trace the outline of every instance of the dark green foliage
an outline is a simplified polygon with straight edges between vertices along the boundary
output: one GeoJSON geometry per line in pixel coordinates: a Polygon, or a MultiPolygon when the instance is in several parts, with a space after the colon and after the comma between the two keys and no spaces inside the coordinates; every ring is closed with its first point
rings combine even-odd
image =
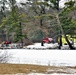
{"type": "Polygon", "coordinates": [[[70,1],[65,3],[66,6],[70,8],[74,6],[75,2],[76,1],[71,1],[73,0],[70,1]]]}
{"type": "Polygon", "coordinates": [[[1,7],[0,16],[0,25],[1,31],[4,30],[7,34],[11,34],[9,37],[8,35],[9,39],[12,34],[15,40],[13,41],[18,42],[23,42],[22,39],[25,38],[26,38],[26,34],[27,32],[27,36],[29,39],[30,37],[32,41],[37,42],[41,42],[43,37],[45,36],[43,35],[48,35],[54,38],[55,36],[56,40],[58,38],[57,35],[62,35],[62,32],[66,34],[75,35],[76,33],[76,18],[72,16],[73,12],[75,15],[76,11],[76,7],[74,5],[75,2],[71,0],[68,2],[64,4],[67,6],[61,9],[59,7],[59,1],[61,0],[46,0],[42,1],[38,0],[28,0],[27,3],[21,3],[22,5],[22,7],[18,7],[16,4],[16,0],[8,0],[9,2],[9,6],[10,10],[8,15],[7,15],[5,10],[6,5],[7,1],[6,3],[7,0],[1,0],[0,2],[2,2],[3,6],[1,7]]]}
{"type": "Polygon", "coordinates": [[[51,4],[52,3],[51,7],[52,5],[52,9],[53,8],[57,10],[59,10],[59,1],[61,0],[49,0],[51,4]]]}
{"type": "Polygon", "coordinates": [[[74,32],[76,29],[75,27],[76,25],[75,23],[73,23],[71,18],[65,18],[62,20],[63,26],[63,28],[66,34],[76,34],[74,32]]]}
{"type": "Polygon", "coordinates": [[[31,38],[32,41],[35,42],[41,42],[44,36],[44,32],[41,31],[43,30],[37,29],[39,30],[35,30],[32,35],[31,38]]]}
{"type": "MultiPolygon", "coordinates": [[[[0,28],[6,29],[6,33],[9,35],[9,34],[11,34],[11,37],[14,32],[13,39],[16,39],[15,41],[19,42],[18,41],[21,41],[22,42],[23,37],[26,37],[22,34],[22,25],[21,22],[22,20],[21,19],[22,19],[21,14],[19,14],[19,9],[18,6],[16,5],[16,0],[9,0],[9,5],[11,10],[9,16],[6,17],[7,17],[2,19],[2,24],[0,25],[0,28]],[[5,28],[4,27],[5,27],[5,28]]],[[[10,39],[8,39],[9,41],[10,39]]],[[[9,38],[9,36],[8,37],[9,38]]],[[[14,40],[13,41],[14,41],[14,40]]]]}

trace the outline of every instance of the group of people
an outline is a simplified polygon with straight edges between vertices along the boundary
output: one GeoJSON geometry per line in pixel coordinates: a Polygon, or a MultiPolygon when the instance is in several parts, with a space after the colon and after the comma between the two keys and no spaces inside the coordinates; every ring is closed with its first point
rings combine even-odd
{"type": "Polygon", "coordinates": [[[1,43],[1,47],[5,47],[4,46],[8,47],[10,43],[11,45],[11,42],[9,41],[4,41],[1,43]]]}

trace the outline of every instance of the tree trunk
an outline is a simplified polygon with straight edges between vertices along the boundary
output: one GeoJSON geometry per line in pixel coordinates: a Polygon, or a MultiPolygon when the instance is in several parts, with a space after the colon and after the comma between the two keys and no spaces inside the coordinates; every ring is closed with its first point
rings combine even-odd
{"type": "Polygon", "coordinates": [[[65,33],[64,35],[66,40],[69,46],[69,48],[75,50],[75,49],[69,41],[65,33]]]}
{"type": "Polygon", "coordinates": [[[21,22],[19,23],[20,27],[20,31],[21,41],[21,45],[23,49],[23,41],[22,37],[23,39],[22,32],[22,27],[21,22]]]}
{"type": "Polygon", "coordinates": [[[56,16],[58,24],[60,27],[61,31],[64,36],[66,41],[69,46],[69,48],[74,50],[75,49],[69,41],[66,35],[67,34],[65,34],[60,22],[59,17],[57,14],[56,16]]]}
{"type": "Polygon", "coordinates": [[[62,35],[60,35],[59,44],[59,49],[61,49],[62,43],[62,35]]]}

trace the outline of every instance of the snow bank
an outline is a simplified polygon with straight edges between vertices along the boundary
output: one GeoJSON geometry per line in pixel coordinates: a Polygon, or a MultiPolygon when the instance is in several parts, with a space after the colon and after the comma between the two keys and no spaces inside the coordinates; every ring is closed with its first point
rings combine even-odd
{"type": "Polygon", "coordinates": [[[6,51],[9,53],[7,54],[12,54],[13,58],[12,58],[7,62],[10,63],[16,63],[19,64],[17,63],[22,64],[33,64],[42,65],[46,65],[61,66],[76,66],[76,50],[33,50],[19,49],[13,49],[15,50],[11,49],[12,50],[6,49],[8,50],[0,50],[2,51],[6,51]]]}

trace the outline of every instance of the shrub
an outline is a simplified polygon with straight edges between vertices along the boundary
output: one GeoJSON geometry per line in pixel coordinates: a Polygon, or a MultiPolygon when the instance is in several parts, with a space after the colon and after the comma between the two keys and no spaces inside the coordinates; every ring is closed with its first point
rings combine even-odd
{"type": "Polygon", "coordinates": [[[4,51],[0,51],[0,63],[7,63],[12,57],[12,55],[8,53],[9,52],[2,50],[4,51]]]}

